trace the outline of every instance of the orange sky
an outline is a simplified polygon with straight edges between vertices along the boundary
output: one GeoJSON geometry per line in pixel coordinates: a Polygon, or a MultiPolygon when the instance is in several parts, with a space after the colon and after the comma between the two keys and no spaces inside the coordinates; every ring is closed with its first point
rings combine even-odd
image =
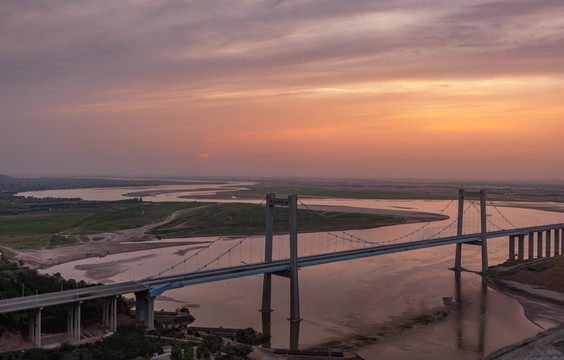
{"type": "Polygon", "coordinates": [[[562,142],[564,138],[564,4],[558,1],[409,1],[396,2],[358,1],[95,1],[48,1],[8,0],[0,2],[0,101],[2,128],[0,135],[0,175],[59,175],[192,176],[425,178],[444,179],[564,179],[562,142]]]}

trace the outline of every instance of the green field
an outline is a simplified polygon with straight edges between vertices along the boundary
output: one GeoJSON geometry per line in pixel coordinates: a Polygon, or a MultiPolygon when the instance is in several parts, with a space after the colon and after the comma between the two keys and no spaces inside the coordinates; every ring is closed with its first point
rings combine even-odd
{"type": "MultiPolygon", "coordinates": [[[[19,250],[30,250],[72,245],[84,241],[89,241],[86,235],[136,228],[164,220],[170,215],[179,210],[183,211],[176,219],[163,225],[155,227],[147,232],[159,238],[170,238],[204,236],[213,236],[226,234],[237,235],[253,233],[258,234],[264,233],[265,209],[252,204],[188,202],[158,203],[143,202],[137,199],[133,200],[108,202],[85,201],[78,199],[35,199],[16,197],[5,197],[0,199],[0,245],[19,250]],[[250,217],[245,218],[253,209],[257,210],[250,217]],[[241,226],[234,227],[244,219],[241,226]]],[[[374,215],[298,210],[298,231],[309,232],[354,229],[363,229],[400,223],[403,219],[374,215]]],[[[275,232],[280,233],[288,231],[287,209],[281,209],[275,219],[275,232]]],[[[100,240],[104,237],[94,235],[92,241],[100,240]]]]}
{"type": "Polygon", "coordinates": [[[71,245],[79,241],[68,235],[81,235],[115,231],[134,228],[162,220],[174,212],[202,205],[202,203],[194,202],[172,203],[147,203],[135,201],[111,202],[101,202],[61,199],[28,199],[13,197],[9,199],[1,199],[0,203],[3,215],[0,215],[0,246],[5,246],[20,250],[26,250],[60,246],[71,245]]]}
{"type": "MultiPolygon", "coordinates": [[[[252,232],[256,234],[264,234],[264,227],[260,225],[265,222],[266,215],[264,206],[260,208],[255,213],[242,223],[240,227],[234,227],[257,205],[247,204],[214,204],[182,215],[170,223],[154,229],[154,233],[163,238],[171,238],[220,235],[225,234],[233,228],[229,234],[234,235],[243,235],[252,232]]],[[[298,209],[298,232],[310,232],[353,229],[364,229],[400,223],[404,220],[397,218],[377,215],[336,212],[311,211],[298,209]]],[[[288,233],[288,225],[287,209],[281,208],[276,214],[274,220],[274,230],[278,233],[288,233]]]]}

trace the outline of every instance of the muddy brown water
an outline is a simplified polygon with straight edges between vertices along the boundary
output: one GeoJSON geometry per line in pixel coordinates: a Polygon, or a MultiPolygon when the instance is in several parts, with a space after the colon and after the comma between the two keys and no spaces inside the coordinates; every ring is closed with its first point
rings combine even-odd
{"type": "MultiPolygon", "coordinates": [[[[475,359],[501,347],[531,336],[553,325],[550,321],[534,324],[525,317],[523,309],[517,301],[495,290],[485,287],[481,276],[464,271],[458,279],[450,269],[454,260],[454,245],[392,254],[304,268],[299,271],[300,303],[302,320],[297,327],[289,322],[289,279],[273,276],[273,310],[266,318],[258,311],[261,305],[262,275],[196,285],[169,291],[156,300],[155,309],[173,310],[185,304],[198,305],[192,308],[196,326],[254,328],[260,330],[265,326],[270,326],[273,347],[289,347],[296,339],[300,348],[319,347],[323,346],[353,350],[366,359],[475,359]]],[[[63,276],[107,283],[139,279],[162,270],[195,252],[187,245],[80,260],[43,270],[49,273],[60,271],[63,276]]],[[[396,209],[400,207],[416,211],[438,212],[447,205],[448,201],[408,201],[317,199],[311,204],[396,209]]],[[[502,207],[503,215],[517,226],[564,222],[562,213],[528,209],[502,207]]],[[[416,230],[422,224],[406,224],[388,227],[347,232],[364,239],[392,239],[416,230]]],[[[489,258],[491,266],[507,259],[507,238],[489,240],[489,258]]],[[[464,246],[463,267],[480,270],[480,247],[464,246]]],[[[303,254],[326,240],[323,234],[300,235],[300,242],[314,244],[301,246],[303,254]]],[[[245,251],[261,256],[263,238],[254,237],[245,251]]],[[[469,216],[466,226],[468,232],[479,226],[479,218],[469,216]]],[[[425,230],[429,235],[448,224],[451,220],[444,220],[425,230]]],[[[234,239],[222,240],[223,249],[227,249],[234,239]]],[[[287,247],[280,245],[279,254],[274,257],[286,255],[287,247]]],[[[244,259],[233,254],[228,261],[234,263],[244,259]]],[[[493,207],[489,219],[497,222],[493,207]]],[[[175,271],[190,271],[180,265],[175,271]]],[[[284,237],[279,237],[278,243],[285,242],[284,237]]]]}

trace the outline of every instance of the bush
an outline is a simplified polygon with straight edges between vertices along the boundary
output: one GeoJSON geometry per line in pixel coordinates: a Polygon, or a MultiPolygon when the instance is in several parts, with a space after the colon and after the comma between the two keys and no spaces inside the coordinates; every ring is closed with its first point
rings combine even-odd
{"type": "Polygon", "coordinates": [[[236,341],[243,344],[254,345],[256,340],[256,331],[252,328],[245,328],[247,329],[237,330],[236,335],[236,341]]]}

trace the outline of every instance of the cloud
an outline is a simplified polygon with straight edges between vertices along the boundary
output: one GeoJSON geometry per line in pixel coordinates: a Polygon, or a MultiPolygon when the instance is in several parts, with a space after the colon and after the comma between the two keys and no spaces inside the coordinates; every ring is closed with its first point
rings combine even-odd
{"type": "MultiPolygon", "coordinates": [[[[214,156],[213,147],[206,148],[207,139],[235,139],[243,145],[248,134],[277,134],[286,141],[296,134],[319,144],[340,134],[354,139],[346,143],[356,147],[357,119],[369,119],[373,125],[362,129],[369,135],[385,131],[387,138],[415,137],[422,128],[444,133],[456,129],[507,128],[512,120],[520,130],[525,114],[541,123],[551,123],[562,111],[555,94],[561,94],[564,71],[564,5],[558,1],[422,1],[306,0],[302,1],[216,0],[212,1],[70,0],[5,0],[0,2],[0,104],[3,130],[0,136],[0,151],[15,154],[5,169],[25,167],[33,153],[70,154],[79,141],[67,142],[65,136],[80,136],[89,149],[81,154],[104,167],[103,153],[94,151],[98,143],[115,152],[126,145],[130,160],[148,143],[159,143],[156,158],[167,158],[173,153],[197,163],[214,156]],[[118,139],[108,135],[118,125],[124,128],[118,139]],[[39,149],[40,131],[48,132],[51,142],[44,140],[39,149]],[[448,119],[456,114],[467,123],[458,123],[448,119]],[[521,110],[525,101],[529,110],[521,110]]],[[[262,150],[263,142],[258,146],[244,145],[248,155],[262,150]]],[[[368,140],[362,149],[370,148],[368,140]]]]}

